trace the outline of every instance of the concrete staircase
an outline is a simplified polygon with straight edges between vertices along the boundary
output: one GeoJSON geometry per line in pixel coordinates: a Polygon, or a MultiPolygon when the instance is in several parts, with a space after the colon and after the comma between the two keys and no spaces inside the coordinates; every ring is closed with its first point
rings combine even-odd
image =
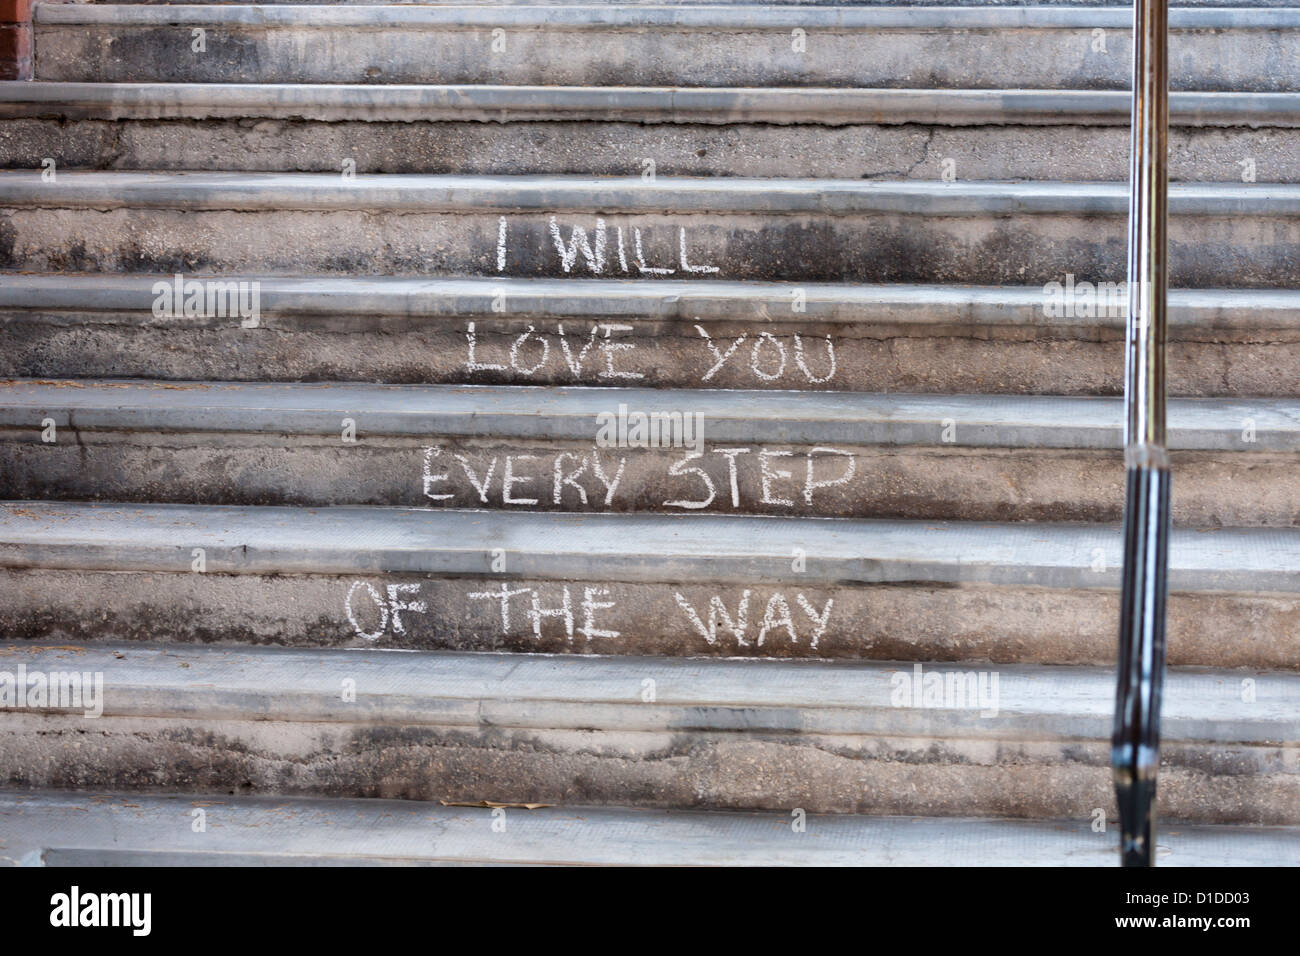
{"type": "MultiPolygon", "coordinates": [[[[1115,863],[1109,758],[1123,498],[1120,440],[1124,280],[1130,11],[1120,6],[226,4],[39,3],[35,13],[35,81],[0,83],[0,498],[0,672],[103,674],[97,715],[47,702],[0,712],[0,843],[20,863],[1115,863]],[[699,447],[641,447],[604,441],[620,410],[703,422],[699,447]],[[194,831],[194,808],[222,825],[194,831]]],[[[1173,11],[1171,425],[1175,467],[1168,679],[1160,799],[1162,864],[1300,863],[1300,534],[1294,472],[1300,425],[1300,8],[1195,4],[1173,11]]]]}

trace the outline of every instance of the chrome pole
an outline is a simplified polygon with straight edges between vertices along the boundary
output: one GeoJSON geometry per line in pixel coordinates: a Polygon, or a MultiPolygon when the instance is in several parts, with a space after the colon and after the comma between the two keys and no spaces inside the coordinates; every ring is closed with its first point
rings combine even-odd
{"type": "Polygon", "coordinates": [[[1129,308],[1127,320],[1125,383],[1125,438],[1126,496],[1124,530],[1124,555],[1116,707],[1112,748],[1112,764],[1121,828],[1121,865],[1151,866],[1154,858],[1154,809],[1158,764],[1160,704],[1164,670],[1170,487],[1169,463],[1166,447],[1166,389],[1165,366],[1167,255],[1168,0],[1135,0],[1128,278],[1129,308]]]}

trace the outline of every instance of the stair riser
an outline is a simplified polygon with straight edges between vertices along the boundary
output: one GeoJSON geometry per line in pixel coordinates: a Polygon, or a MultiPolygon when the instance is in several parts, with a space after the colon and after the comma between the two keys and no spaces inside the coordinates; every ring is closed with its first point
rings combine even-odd
{"type": "MultiPolygon", "coordinates": [[[[1093,27],[1046,28],[912,29],[818,27],[808,20],[803,52],[796,50],[799,19],[778,27],[605,27],[585,30],[555,23],[538,30],[503,17],[498,26],[423,26],[413,23],[360,31],[354,26],[273,26],[253,28],[215,21],[158,26],[36,24],[36,78],[51,81],[174,82],[451,83],[700,86],[851,86],[905,88],[1012,88],[1125,89],[1131,81],[1130,28],[1105,29],[1105,52],[1094,51],[1093,27]],[[207,29],[205,52],[192,51],[194,28],[207,29]],[[493,53],[494,29],[503,29],[504,51],[493,53]]],[[[1300,89],[1300,75],[1294,66],[1300,53],[1300,30],[1171,31],[1170,81],[1172,89],[1276,91],[1300,89]]]]}
{"type": "MultiPolygon", "coordinates": [[[[768,340],[754,362],[755,324],[703,320],[708,341],[690,323],[665,323],[615,315],[610,321],[635,327],[617,334],[636,348],[617,352],[615,371],[641,375],[638,379],[614,379],[594,348],[576,375],[564,358],[557,327],[588,333],[595,321],[589,315],[569,320],[548,315],[506,322],[478,315],[444,321],[351,315],[298,317],[263,313],[260,329],[245,329],[230,320],[156,320],[147,313],[70,313],[0,309],[7,340],[0,354],[0,375],[12,377],[128,377],[178,380],[603,385],[703,388],[786,389],[973,393],[1118,394],[1122,391],[1122,329],[1057,330],[1029,327],[920,328],[864,319],[861,324],[761,325],[785,350],[786,364],[778,377],[780,354],[768,340]],[[501,369],[469,369],[468,323],[475,324],[475,362],[501,369]],[[743,335],[746,339],[719,369],[708,342],[724,353],[743,335]],[[831,378],[825,352],[825,335],[831,335],[837,365],[831,378]],[[512,367],[509,352],[531,324],[536,332],[518,350],[512,367]],[[796,363],[795,334],[799,334],[809,375],[796,363]],[[538,334],[547,340],[547,362],[529,373],[541,356],[538,334]]],[[[1300,344],[1288,329],[1239,332],[1174,328],[1169,346],[1170,392],[1182,396],[1300,396],[1300,344]]]]}
{"type": "MultiPolygon", "coordinates": [[[[1124,472],[1119,452],[1082,450],[863,446],[842,440],[818,446],[708,437],[711,423],[704,421],[703,458],[688,462],[692,450],[595,447],[592,442],[479,438],[438,435],[409,439],[367,436],[365,415],[353,417],[359,440],[346,445],[339,435],[290,439],[249,435],[91,432],[65,429],[58,444],[39,441],[41,412],[30,429],[0,431],[0,497],[216,504],[329,506],[352,504],[582,512],[709,512],[820,516],[971,520],[1118,521],[1122,514],[1124,472]],[[736,449],[734,492],[725,449],[736,449]],[[512,479],[508,501],[504,487],[507,466],[512,479]]],[[[1295,461],[1287,455],[1188,452],[1175,455],[1174,522],[1191,526],[1291,526],[1300,523],[1300,512],[1289,489],[1295,461]]]]}
{"type": "MultiPolygon", "coordinates": [[[[651,807],[701,807],[931,815],[1087,818],[1099,807],[1114,813],[1108,744],[1100,741],[967,743],[952,739],[707,733],[685,730],[669,733],[629,733],[333,723],[327,724],[192,719],[43,717],[9,716],[0,745],[0,760],[7,786],[75,789],[168,790],[411,798],[429,800],[614,804],[651,807]]],[[[1288,824],[1300,823],[1300,777],[1276,748],[1165,743],[1158,805],[1163,820],[1288,824]]]]}
{"type": "MultiPolygon", "coordinates": [[[[216,164],[228,170],[334,172],[352,158],[359,173],[567,174],[638,175],[649,158],[661,175],[940,180],[950,159],[952,174],[961,180],[1122,181],[1128,177],[1128,131],[1121,127],[1055,126],[995,126],[949,127],[923,125],[804,126],[542,122],[499,124],[468,122],[429,123],[248,121],[242,120],[132,121],[7,119],[5,138],[0,144],[0,167],[37,169],[48,156],[61,168],[209,170],[216,164]]],[[[1245,158],[1253,159],[1259,182],[1300,182],[1294,156],[1300,153],[1300,129],[1235,127],[1226,129],[1172,129],[1170,143],[1170,174],[1173,181],[1240,182],[1245,158]]]]}
{"type": "MultiPolygon", "coordinates": [[[[868,282],[959,282],[991,285],[1060,282],[1069,274],[1121,281],[1125,273],[1125,224],[1122,217],[1074,214],[930,216],[892,214],[827,216],[747,214],[609,215],[602,269],[596,274],[578,251],[567,273],[546,213],[530,214],[268,210],[85,209],[13,207],[0,211],[0,267],[17,271],[284,273],[642,278],[635,250],[635,230],[641,230],[643,268],[671,270],[673,277],[868,282]],[[498,270],[500,222],[504,218],[508,234],[504,262],[498,270]],[[622,228],[624,261],[618,258],[617,228],[622,228]]],[[[1171,283],[1185,287],[1284,287],[1293,281],[1300,255],[1300,217],[1258,218],[1181,215],[1170,223],[1171,283]]],[[[562,242],[568,245],[573,225],[582,225],[595,252],[596,214],[556,214],[562,242]]]]}
{"type": "MultiPolygon", "coordinates": [[[[594,654],[1001,662],[1114,666],[1118,590],[980,586],[884,585],[841,587],[801,583],[792,569],[785,581],[717,584],[442,577],[396,573],[370,576],[221,574],[217,555],[207,554],[208,573],[159,573],[116,571],[11,570],[0,572],[0,624],[12,639],[49,639],[74,643],[121,640],[156,642],[161,634],[170,642],[594,654]],[[709,632],[709,607],[714,596],[723,602],[737,629],[742,603],[747,612],[739,638],[721,617],[709,632]],[[533,618],[533,598],[539,611],[562,609],[567,588],[575,636],[569,641],[564,615],[533,618]],[[402,604],[425,603],[425,611],[398,609],[399,632],[393,618],[389,586],[402,604]],[[508,625],[498,596],[504,583],[510,588],[508,625]],[[826,622],[812,647],[818,625],[804,604],[826,622]],[[795,640],[780,619],[788,606],[795,640]],[[757,644],[767,616],[773,623],[757,644]],[[698,626],[676,596],[693,609],[698,626]]],[[[1276,594],[1175,592],[1170,599],[1169,662],[1174,665],[1296,669],[1295,637],[1300,598],[1276,594]]],[[[177,563],[188,570],[193,560],[189,546],[178,540],[177,563]]],[[[494,557],[484,553],[485,572],[494,557]]]]}

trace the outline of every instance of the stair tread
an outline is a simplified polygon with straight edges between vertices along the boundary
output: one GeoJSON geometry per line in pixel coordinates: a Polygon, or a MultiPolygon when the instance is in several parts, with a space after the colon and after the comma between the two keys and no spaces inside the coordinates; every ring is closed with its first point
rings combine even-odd
{"type": "MultiPolygon", "coordinates": [[[[492,809],[394,800],[182,794],[173,795],[0,791],[0,835],[8,859],[30,865],[228,865],[480,863],[608,865],[773,865],[1114,866],[1117,833],[1095,834],[1088,822],[835,815],[810,816],[804,833],[794,834],[788,813],[556,807],[527,811],[508,810],[509,824],[502,833],[492,830],[492,809]],[[192,815],[201,806],[211,827],[199,834],[174,822],[192,815]]],[[[1300,861],[1300,828],[1186,825],[1161,828],[1156,855],[1161,866],[1294,865],[1300,861]]]]}
{"type": "MultiPolygon", "coordinates": [[[[267,172],[65,171],[53,182],[44,181],[40,170],[1,170],[0,205],[124,207],[177,205],[189,209],[327,209],[552,212],[571,210],[612,213],[657,211],[843,215],[898,212],[919,215],[1059,214],[1126,215],[1130,190],[1125,183],[1077,182],[953,182],[691,177],[659,177],[647,182],[639,176],[396,174],[367,174],[347,181],[335,173],[267,172]]],[[[1258,183],[1182,183],[1168,188],[1171,215],[1282,216],[1300,214],[1300,184],[1258,183]]]]}
{"type": "MultiPolygon", "coordinates": [[[[133,504],[29,501],[0,503],[0,566],[80,569],[189,571],[192,548],[204,547],[210,571],[232,573],[485,573],[492,549],[508,549],[514,575],[596,580],[790,581],[791,547],[803,548],[810,557],[800,582],[920,582],[1110,589],[1118,585],[1122,541],[1118,526],[972,523],[916,520],[845,519],[703,514],[580,514],[383,507],[302,507],[133,504]]],[[[1210,530],[1174,529],[1170,550],[1170,588],[1181,591],[1300,591],[1300,528],[1224,528],[1210,530]]]]}
{"type": "MultiPolygon", "coordinates": [[[[342,383],[249,383],[66,379],[0,381],[0,426],[29,427],[48,414],[76,429],[93,429],[336,434],[341,415],[357,416],[362,435],[461,435],[595,440],[596,416],[626,405],[630,410],[704,415],[709,441],[799,442],[850,441],[856,444],[938,445],[944,419],[961,423],[953,446],[1120,449],[1123,420],[1122,398],[1027,395],[890,394],[819,391],[464,385],[385,385],[342,383]]],[[[1168,401],[1171,449],[1274,451],[1300,451],[1300,400],[1268,398],[1246,400],[1177,398],[1168,401]],[[1240,433],[1246,420],[1254,423],[1255,441],[1243,450],[1240,433]]]]}
{"type": "MultiPolygon", "coordinates": [[[[391,724],[651,732],[664,731],[875,735],[1000,740],[1109,739],[1114,707],[1114,674],[1111,668],[1077,666],[883,663],[879,662],[709,659],[655,657],[120,644],[96,643],[82,646],[22,644],[0,651],[6,671],[103,673],[103,717],[166,717],[300,721],[375,721],[391,724]],[[983,691],[994,706],[983,711],[976,700],[942,706],[897,703],[896,686],[919,671],[925,674],[985,673],[983,691]],[[339,687],[354,680],[358,699],[344,702],[339,687]],[[653,681],[654,702],[642,700],[647,680],[653,681]]],[[[1161,731],[1164,742],[1292,744],[1300,734],[1300,674],[1175,668],[1165,678],[1161,731]],[[1243,703],[1242,675],[1255,675],[1255,699],[1243,703]]]]}
{"type": "MultiPolygon", "coordinates": [[[[313,314],[351,313],[414,316],[500,315],[491,308],[499,292],[504,293],[513,313],[573,317],[644,317],[648,319],[754,319],[754,310],[781,307],[781,323],[891,321],[921,324],[1048,324],[1085,327],[1099,325],[1123,328],[1124,317],[1105,314],[1054,319],[1044,315],[1045,292],[1041,286],[987,286],[896,283],[880,284],[659,279],[577,278],[346,276],[303,277],[227,274],[224,281],[258,281],[262,311],[313,314]],[[790,310],[791,291],[803,290],[805,311],[790,310]]],[[[173,276],[118,274],[41,274],[0,272],[0,308],[109,310],[148,312],[157,297],[154,285],[173,276]]],[[[1170,328],[1223,329],[1300,325],[1300,289],[1172,289],[1169,293],[1170,328]]]]}

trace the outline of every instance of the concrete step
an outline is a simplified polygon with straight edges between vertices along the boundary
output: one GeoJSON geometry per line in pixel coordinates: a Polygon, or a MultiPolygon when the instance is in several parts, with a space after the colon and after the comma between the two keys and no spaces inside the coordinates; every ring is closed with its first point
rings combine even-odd
{"type": "MultiPolygon", "coordinates": [[[[903,7],[997,7],[1001,6],[1102,7],[1129,7],[1123,0],[851,0],[767,0],[764,6],[903,7]]],[[[571,5],[571,0],[480,0],[472,4],[459,0],[392,0],[280,0],[280,4],[327,5],[425,5],[438,6],[448,2],[455,6],[571,5]]],[[[1294,6],[1294,0],[1262,0],[1248,3],[1244,0],[1171,0],[1170,7],[1254,7],[1273,8],[1294,6]]],[[[673,6],[705,5],[709,6],[730,5],[751,6],[754,0],[676,0],[673,6]]],[[[178,0],[84,0],[89,3],[104,4],[135,3],[175,5],[178,0]]],[[[617,0],[618,6],[663,6],[662,0],[617,0]]],[[[244,3],[248,0],[210,0],[211,4],[244,3]]],[[[589,0],[592,5],[601,5],[615,0],[589,0]]]]}
{"type": "MultiPolygon", "coordinates": [[[[40,866],[409,866],[502,865],[771,866],[1114,866],[1117,849],[1114,822],[1101,834],[1084,820],[1049,821],[837,815],[805,817],[806,830],[796,831],[791,814],[730,811],[664,811],[593,807],[555,807],[532,810],[455,807],[376,799],[235,796],[191,793],[174,795],[0,791],[0,841],[6,846],[4,863],[40,866]],[[204,831],[193,830],[201,810],[204,831]]],[[[1158,833],[1157,856],[1160,866],[1275,866],[1300,864],[1300,831],[1291,828],[1181,825],[1158,833]]]]}
{"type": "MultiPolygon", "coordinates": [[[[1015,283],[1063,282],[1067,275],[1117,281],[1124,276],[1128,187],[1121,183],[940,183],[746,179],[422,176],[235,173],[65,172],[46,182],[38,171],[0,171],[0,267],[18,271],[261,271],[287,273],[624,277],[663,276],[814,281],[1015,283]]],[[[1179,184],[1170,189],[1171,282],[1188,287],[1268,287],[1293,282],[1300,245],[1300,184],[1179,184]]]]}
{"type": "MultiPolygon", "coordinates": [[[[45,80],[96,81],[305,82],[720,86],[883,86],[887,87],[1125,89],[1130,81],[1132,16],[1121,7],[846,7],[579,5],[376,6],[354,5],[109,5],[45,3],[35,13],[36,78],[45,80]],[[205,30],[202,49],[196,50],[195,28],[205,30]]],[[[1177,90],[1300,90],[1300,10],[1240,9],[1176,9],[1170,15],[1170,81],[1177,90]]]]}
{"type": "MultiPolygon", "coordinates": [[[[661,175],[941,180],[946,171],[962,180],[1126,181],[1130,96],[1124,91],[1079,90],[713,89],[602,87],[421,86],[0,82],[0,112],[7,134],[0,142],[0,167],[37,168],[49,157],[59,168],[210,169],[215,163],[233,170],[339,172],[349,159],[360,173],[564,174],[639,175],[649,159],[661,175]]],[[[1299,181],[1300,95],[1293,93],[1174,93],[1171,103],[1171,177],[1176,181],[1299,181]]]]}
{"type": "MultiPolygon", "coordinates": [[[[103,686],[93,699],[11,709],[0,737],[0,775],[7,787],[214,792],[688,808],[1046,818],[1091,821],[1098,808],[1113,818],[1109,746],[1114,696],[1114,668],[997,667],[994,671],[890,664],[320,651],[110,645],[102,647],[17,647],[0,653],[0,661],[17,681],[80,675],[84,685],[103,686]]],[[[1166,822],[1300,824],[1300,675],[1175,669],[1165,681],[1159,811],[1166,822]]]]}
{"type": "MultiPolygon", "coordinates": [[[[0,498],[93,499],[128,502],[325,506],[354,504],[583,512],[714,512],[960,520],[1119,521],[1123,504],[1122,399],[1100,398],[881,395],[824,392],[455,386],[294,385],[39,380],[0,383],[0,498]],[[660,437],[636,442],[637,416],[664,416],[660,437]]],[[[1175,523],[1201,527],[1299,524],[1300,512],[1288,490],[1300,441],[1300,401],[1175,400],[1170,407],[1170,445],[1176,452],[1175,523]]]]}
{"type": "MultiPolygon", "coordinates": [[[[14,639],[171,641],[574,653],[1009,661],[1114,665],[1121,540],[1118,526],[960,523],[722,515],[569,514],[381,508],[310,508],[32,502],[10,502],[0,508],[0,628],[14,639]]],[[[1278,668],[1296,667],[1294,618],[1300,611],[1300,529],[1175,530],[1171,552],[1170,659],[1173,664],[1278,668]]]]}
{"type": "MultiPolygon", "coordinates": [[[[0,350],[0,375],[15,377],[128,377],[181,380],[293,380],[611,385],[973,393],[1030,392],[1080,395],[1121,392],[1125,298],[1040,286],[978,287],[658,280],[415,279],[343,277],[291,279],[252,274],[227,277],[258,298],[257,326],[242,317],[161,314],[155,283],[174,286],[174,278],[148,275],[0,275],[0,319],[5,323],[6,347],[0,350]]],[[[1300,396],[1300,293],[1280,290],[1175,290],[1170,293],[1170,384],[1174,395],[1300,396]]]]}

